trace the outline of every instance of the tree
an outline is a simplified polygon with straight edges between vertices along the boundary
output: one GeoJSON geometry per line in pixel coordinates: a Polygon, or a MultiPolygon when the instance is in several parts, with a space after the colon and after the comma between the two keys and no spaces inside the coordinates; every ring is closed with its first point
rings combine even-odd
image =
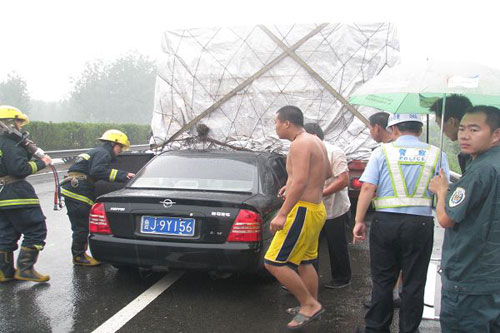
{"type": "Polygon", "coordinates": [[[26,112],[31,109],[31,99],[28,91],[26,82],[20,75],[15,72],[7,74],[7,79],[0,83],[0,104],[5,105],[11,105],[16,107],[20,109],[21,111],[26,112]]]}
{"type": "Polygon", "coordinates": [[[149,123],[152,115],[156,72],[155,63],[144,56],[136,53],[131,53],[109,64],[99,60],[87,64],[80,77],[76,80],[70,96],[70,101],[74,115],[73,119],[77,121],[120,123],[149,123]]]}

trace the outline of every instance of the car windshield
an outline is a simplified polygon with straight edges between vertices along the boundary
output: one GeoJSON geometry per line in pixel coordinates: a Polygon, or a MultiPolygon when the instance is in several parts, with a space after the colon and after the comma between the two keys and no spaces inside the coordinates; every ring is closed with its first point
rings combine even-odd
{"type": "Polygon", "coordinates": [[[193,156],[162,155],[157,157],[148,164],[134,180],[129,187],[134,188],[161,188],[191,190],[226,191],[245,192],[255,192],[257,185],[257,166],[246,161],[235,160],[219,156],[200,156],[192,154],[193,156]]]}

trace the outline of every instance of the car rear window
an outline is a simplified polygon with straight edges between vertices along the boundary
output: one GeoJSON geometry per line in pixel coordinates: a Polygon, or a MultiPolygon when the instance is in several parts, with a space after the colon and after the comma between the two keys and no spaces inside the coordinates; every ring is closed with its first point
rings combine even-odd
{"type": "Polygon", "coordinates": [[[136,188],[161,188],[191,190],[229,191],[242,192],[255,192],[257,185],[257,169],[256,165],[243,161],[234,160],[221,157],[189,156],[161,155],[152,160],[137,176],[129,187],[136,188]]]}

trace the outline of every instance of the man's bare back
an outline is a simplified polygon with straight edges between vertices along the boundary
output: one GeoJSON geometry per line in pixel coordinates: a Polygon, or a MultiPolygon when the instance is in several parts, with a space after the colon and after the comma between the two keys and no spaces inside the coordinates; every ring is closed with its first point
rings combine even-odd
{"type": "Polygon", "coordinates": [[[288,174],[287,189],[289,189],[296,179],[299,183],[304,182],[306,183],[305,187],[299,200],[315,203],[320,203],[322,200],[322,193],[324,184],[326,179],[331,177],[332,173],[329,163],[326,148],[321,140],[315,136],[303,131],[292,142],[288,156],[286,169],[288,174]]]}
{"type": "Polygon", "coordinates": [[[308,133],[304,130],[303,126],[294,124],[288,120],[281,121],[278,113],[275,119],[276,128],[276,132],[281,139],[286,139],[292,142],[287,159],[287,165],[286,167],[288,175],[285,200],[280,210],[275,219],[271,223],[271,231],[274,232],[283,228],[287,215],[299,200],[319,204],[322,200],[322,191],[324,186],[325,180],[332,176],[332,171],[329,164],[326,148],[321,140],[315,136],[308,133]]]}

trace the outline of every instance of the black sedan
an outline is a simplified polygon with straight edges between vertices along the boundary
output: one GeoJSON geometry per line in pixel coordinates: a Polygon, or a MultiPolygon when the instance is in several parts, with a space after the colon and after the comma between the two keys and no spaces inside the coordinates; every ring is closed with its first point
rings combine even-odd
{"type": "Polygon", "coordinates": [[[263,268],[263,257],[272,237],[269,231],[269,223],[283,202],[276,194],[286,182],[285,158],[280,154],[266,152],[204,151],[181,150],[166,152],[154,157],[125,188],[100,196],[91,210],[89,243],[92,254],[96,259],[118,267],[133,266],[160,270],[166,268],[223,272],[256,272],[263,268]]]}

